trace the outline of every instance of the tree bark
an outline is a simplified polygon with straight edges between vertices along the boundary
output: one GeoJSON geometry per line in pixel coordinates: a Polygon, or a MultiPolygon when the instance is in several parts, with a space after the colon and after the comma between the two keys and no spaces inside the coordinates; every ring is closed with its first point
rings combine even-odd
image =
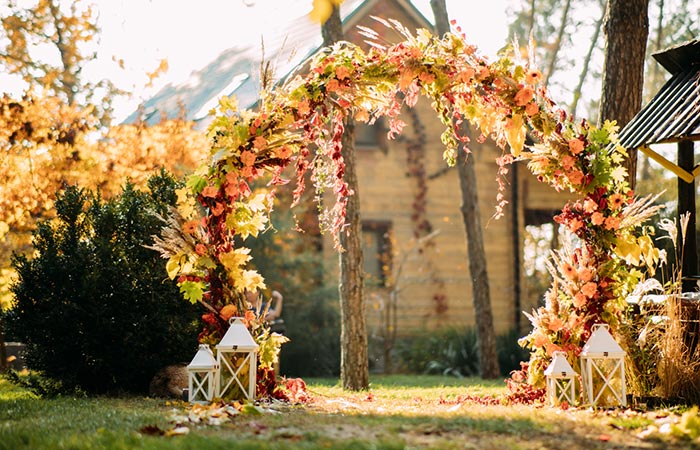
{"type": "MultiPolygon", "coordinates": [[[[621,128],[628,123],[641,108],[644,77],[644,64],[649,25],[648,10],[648,0],[608,0],[603,27],[606,39],[599,121],[600,125],[606,120],[615,120],[621,128]]],[[[630,148],[627,163],[629,186],[634,190],[636,178],[637,151],[630,148]]]]}
{"type": "MultiPolygon", "coordinates": [[[[345,165],[344,179],[353,193],[348,199],[346,210],[346,228],[341,232],[340,240],[343,250],[339,255],[340,273],[340,283],[339,288],[341,319],[341,381],[344,389],[353,390],[361,390],[369,388],[369,378],[366,321],[365,316],[361,235],[360,204],[354,150],[354,121],[348,117],[344,123],[345,129],[342,139],[342,154],[345,165]]],[[[343,39],[342,23],[340,19],[339,9],[336,5],[330,17],[322,26],[322,34],[326,47],[343,39]]]]}
{"type": "MultiPolygon", "coordinates": [[[[467,158],[466,152],[458,151],[457,163],[462,199],[461,210],[466,231],[468,256],[470,273],[472,278],[472,291],[477,330],[480,369],[482,378],[496,378],[500,376],[496,347],[495,333],[491,306],[487,267],[480,216],[480,211],[478,203],[476,177],[474,167],[474,158],[467,158]]],[[[431,0],[431,5],[435,18],[437,35],[443,35],[449,31],[449,20],[444,0],[431,0]]]]}

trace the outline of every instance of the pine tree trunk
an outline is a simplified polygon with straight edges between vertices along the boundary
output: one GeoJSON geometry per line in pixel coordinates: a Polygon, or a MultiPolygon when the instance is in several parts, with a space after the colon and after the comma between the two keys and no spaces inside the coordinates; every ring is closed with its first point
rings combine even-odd
{"type": "MultiPolygon", "coordinates": [[[[341,318],[341,380],[344,389],[360,390],[369,388],[369,378],[367,340],[364,299],[360,210],[359,195],[354,152],[354,124],[351,118],[345,120],[345,130],[342,140],[342,154],[345,164],[344,180],[354,194],[349,197],[346,209],[346,227],[341,233],[340,242],[344,250],[339,254],[340,266],[340,283],[339,287],[341,318]]],[[[334,7],[332,14],[322,27],[323,45],[330,45],[343,39],[342,25],[338,7],[334,7]]]]}
{"type": "MultiPolygon", "coordinates": [[[[627,124],[641,108],[644,77],[644,64],[649,25],[648,10],[648,0],[608,0],[604,24],[604,32],[606,37],[605,60],[603,69],[602,90],[599,119],[601,124],[606,120],[615,120],[620,128],[627,124]]],[[[635,187],[637,151],[630,149],[627,164],[629,181],[631,188],[635,187]]]]}
{"type": "MultiPolygon", "coordinates": [[[[480,371],[483,378],[496,378],[500,376],[496,347],[496,343],[491,304],[486,260],[477,194],[477,188],[473,157],[467,158],[463,151],[459,151],[457,161],[462,199],[461,210],[466,231],[469,266],[472,279],[472,291],[475,315],[477,324],[477,335],[479,350],[480,371]]],[[[437,35],[443,35],[449,31],[449,22],[445,4],[445,0],[431,0],[431,5],[435,19],[437,35]]]]}

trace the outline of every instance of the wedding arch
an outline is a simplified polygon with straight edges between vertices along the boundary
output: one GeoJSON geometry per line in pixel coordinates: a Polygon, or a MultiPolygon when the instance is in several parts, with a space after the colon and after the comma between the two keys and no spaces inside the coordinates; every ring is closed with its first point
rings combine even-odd
{"type": "MultiPolygon", "coordinates": [[[[608,323],[613,331],[617,329],[627,295],[660,260],[644,222],[657,211],[650,198],[636,199],[626,180],[625,149],[618,145],[614,121],[597,128],[584,120],[576,121],[549,98],[540,73],[514,49],[490,63],[459,33],[446,33],[441,39],[422,29],[413,34],[396,21],[380,21],[401,33],[406,40],[390,47],[374,44],[368,52],[346,41],[322,50],[306,63],[305,72],[262,94],[256,111],[239,110],[234,98],[222,98],[208,132],[211,161],[188,178],[186,187],[178,191],[178,207],[156,245],[167,259],[169,277],[176,279],[185,298],[209,308],[200,340],[213,343],[232,314],[244,313],[243,290],[264,287],[262,275],[247,268],[249,249],[234,246],[234,237],[256,236],[267,227],[274,191],[253,189],[253,181],[271,175],[270,186],[286,183],[282,170],[293,165],[296,174],[295,203],[300,199],[308,172],[317,190],[334,193],[335,203],[320,215],[321,225],[336,238],[344,231],[346,199],[352,194],[344,180],[344,163],[341,151],[344,118],[371,123],[383,116],[389,123],[389,139],[400,133],[404,125],[399,116],[403,104],[412,107],[421,95],[428,98],[445,128],[442,139],[446,164],[455,165],[457,151],[470,152],[468,138],[460,133],[460,124],[465,120],[481,133],[479,140],[492,139],[505,151],[498,161],[502,175],[514,160],[526,161],[533,174],[556,189],[578,193],[578,199],[567,204],[556,220],[578,238],[577,244],[554,253],[549,267],[555,281],[545,296],[546,304],[529,315],[534,330],[520,342],[531,350],[530,381],[536,384],[553,352],[562,349],[574,360],[596,323],[608,323]],[[524,145],[528,133],[536,143],[531,146],[524,145]]],[[[505,203],[501,194],[496,207],[498,216],[505,203]]]]}

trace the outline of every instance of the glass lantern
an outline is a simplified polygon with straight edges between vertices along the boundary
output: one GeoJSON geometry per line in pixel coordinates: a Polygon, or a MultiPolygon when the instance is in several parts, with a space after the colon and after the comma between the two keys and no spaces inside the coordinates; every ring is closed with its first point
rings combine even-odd
{"type": "Polygon", "coordinates": [[[216,391],[216,383],[218,380],[218,364],[209,346],[205,344],[200,344],[199,349],[190,363],[187,367],[188,377],[188,399],[190,403],[207,403],[211,401],[216,391]]]}
{"type": "Polygon", "coordinates": [[[605,324],[597,324],[592,327],[592,335],[583,348],[580,358],[585,399],[586,403],[592,406],[612,407],[617,406],[626,406],[626,393],[624,361],[626,353],[614,339],[609,332],[609,326],[605,324]]]}
{"type": "Polygon", "coordinates": [[[217,396],[224,399],[249,400],[255,400],[258,344],[254,340],[243,321],[240,317],[230,318],[230,326],[220,342],[216,347],[217,353],[217,362],[219,366],[219,374],[217,386],[217,396]]]}
{"type": "Polygon", "coordinates": [[[548,403],[552,406],[558,406],[565,402],[571,405],[575,405],[575,381],[577,374],[566,359],[566,353],[561,351],[554,351],[552,361],[545,371],[546,381],[546,391],[548,403]]]}

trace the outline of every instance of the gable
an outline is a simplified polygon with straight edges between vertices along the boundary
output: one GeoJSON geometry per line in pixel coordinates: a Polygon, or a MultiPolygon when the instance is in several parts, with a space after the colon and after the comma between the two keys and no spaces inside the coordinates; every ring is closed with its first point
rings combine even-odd
{"type": "MultiPolygon", "coordinates": [[[[207,113],[217,105],[219,97],[235,95],[241,108],[252,108],[258,100],[261,87],[260,76],[261,57],[270,62],[273,70],[273,76],[278,80],[284,79],[293,72],[322,46],[321,28],[304,16],[290,19],[289,25],[278,33],[271,32],[262,46],[234,46],[222,52],[217,58],[202,69],[194,71],[186,82],[176,85],[168,84],[125,119],[124,123],[133,123],[141,116],[150,125],[156,124],[163,118],[178,118],[184,113],[186,119],[196,122],[196,128],[204,130],[211,119],[207,113]]],[[[346,0],[341,6],[341,16],[348,40],[368,49],[364,37],[359,34],[358,24],[379,31],[383,43],[395,43],[404,40],[401,36],[377,23],[371,16],[396,19],[410,29],[431,27],[430,22],[407,0],[346,0]]]]}

